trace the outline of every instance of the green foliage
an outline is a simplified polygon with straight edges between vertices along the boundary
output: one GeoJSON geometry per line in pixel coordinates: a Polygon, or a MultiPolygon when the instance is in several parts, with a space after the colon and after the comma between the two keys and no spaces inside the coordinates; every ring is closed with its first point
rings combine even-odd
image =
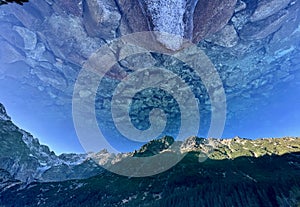
{"type": "Polygon", "coordinates": [[[153,207],[158,206],[178,207],[183,206],[296,206],[300,200],[300,159],[299,161],[300,153],[293,153],[281,155],[265,155],[257,158],[244,156],[233,159],[214,160],[210,159],[204,162],[198,162],[198,158],[199,152],[190,152],[179,164],[165,172],[154,176],[142,178],[130,178],[114,174],[106,171],[105,173],[85,180],[76,180],[52,183],[32,183],[25,187],[21,188],[21,184],[17,184],[0,194],[0,204],[8,206],[107,206],[124,206],[128,207],[145,206],[149,206],[153,207]]]}

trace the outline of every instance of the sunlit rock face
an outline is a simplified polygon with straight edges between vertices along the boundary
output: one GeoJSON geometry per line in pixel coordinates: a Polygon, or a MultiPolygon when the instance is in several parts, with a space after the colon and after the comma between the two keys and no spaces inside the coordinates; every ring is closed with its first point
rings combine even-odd
{"type": "Polygon", "coordinates": [[[7,114],[4,107],[0,102],[0,143],[1,147],[0,152],[0,175],[2,171],[7,174],[3,179],[7,179],[9,178],[19,180],[28,183],[35,181],[57,181],[73,179],[86,178],[101,173],[102,169],[92,160],[90,160],[86,154],[63,154],[58,156],[46,146],[40,144],[38,139],[33,137],[31,134],[19,128],[14,124],[12,122],[10,118],[7,114]]]}

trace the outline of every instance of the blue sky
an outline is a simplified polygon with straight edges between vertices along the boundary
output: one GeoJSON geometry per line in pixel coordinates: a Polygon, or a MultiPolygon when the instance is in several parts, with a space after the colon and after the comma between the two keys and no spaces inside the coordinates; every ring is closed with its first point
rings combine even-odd
{"type": "MultiPolygon", "coordinates": [[[[40,142],[47,145],[58,154],[65,152],[84,152],[78,140],[73,124],[71,111],[71,107],[47,106],[46,96],[45,93],[28,86],[25,84],[10,78],[0,80],[0,100],[6,107],[9,114],[17,125],[33,134],[35,137],[39,138],[40,142]]],[[[236,115],[233,120],[226,124],[223,136],[225,138],[233,137],[237,135],[243,137],[249,138],[268,137],[300,136],[300,80],[295,79],[287,83],[282,83],[276,86],[269,97],[255,102],[251,107],[236,115]],[[257,108],[254,111],[252,107],[257,108]]],[[[241,97],[237,101],[240,105],[248,100],[241,97]]],[[[235,104],[228,103],[228,108],[235,107],[235,104]]]]}

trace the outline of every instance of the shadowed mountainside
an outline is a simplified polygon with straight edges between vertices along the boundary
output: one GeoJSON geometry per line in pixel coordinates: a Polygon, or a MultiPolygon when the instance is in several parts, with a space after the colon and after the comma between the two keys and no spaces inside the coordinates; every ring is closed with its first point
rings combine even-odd
{"type": "Polygon", "coordinates": [[[266,155],[258,158],[245,156],[234,159],[215,160],[209,159],[204,162],[198,162],[198,152],[190,152],[180,163],[173,168],[161,174],[154,176],[142,178],[131,178],[119,176],[108,172],[102,174],[85,180],[76,180],[52,183],[32,183],[26,186],[19,183],[11,184],[9,188],[2,189],[0,196],[1,205],[10,206],[74,206],[78,205],[83,206],[299,206],[300,198],[300,180],[299,176],[300,170],[299,153],[291,153],[280,156],[276,155],[266,155]]]}
{"type": "Polygon", "coordinates": [[[191,137],[182,142],[176,141],[171,137],[164,137],[160,139],[151,141],[132,153],[126,153],[114,155],[104,150],[98,153],[87,155],[65,154],[57,156],[46,146],[40,145],[37,139],[13,124],[4,107],[0,104],[0,205],[9,206],[109,206],[231,206],[300,206],[300,138],[284,138],[251,140],[238,137],[231,139],[207,139],[195,137],[191,137]],[[159,153],[171,156],[177,156],[179,152],[188,154],[174,167],[160,174],[148,177],[137,178],[121,176],[110,172],[93,163],[92,157],[101,165],[112,165],[121,168],[129,156],[143,157],[152,156],[159,153]]]}

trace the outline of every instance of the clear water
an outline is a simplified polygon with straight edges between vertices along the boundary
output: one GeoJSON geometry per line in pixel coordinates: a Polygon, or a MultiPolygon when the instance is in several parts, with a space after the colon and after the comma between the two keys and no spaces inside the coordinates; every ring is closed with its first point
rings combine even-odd
{"type": "MultiPolygon", "coordinates": [[[[74,128],[72,117],[72,90],[64,92],[51,88],[31,72],[36,68],[30,68],[21,61],[9,64],[4,62],[4,57],[0,63],[0,100],[6,107],[9,114],[17,125],[29,131],[43,143],[48,145],[53,150],[58,153],[65,152],[83,152],[74,128]]],[[[292,72],[284,79],[275,82],[269,81],[265,86],[258,89],[254,88],[250,96],[239,95],[232,99],[228,96],[227,107],[228,114],[222,138],[231,138],[235,136],[239,136],[252,139],[266,137],[300,136],[300,39],[294,39],[293,52],[283,54],[283,59],[292,61],[292,72]]],[[[167,126],[160,136],[171,135],[176,137],[180,123],[180,112],[176,100],[170,101],[170,106],[158,101],[147,105],[140,104],[140,99],[160,100],[164,98],[173,100],[168,93],[154,89],[150,93],[146,91],[139,91],[128,111],[132,119],[132,124],[141,131],[149,128],[149,113],[154,108],[159,108],[165,111],[167,115],[167,126]]],[[[112,144],[120,151],[132,151],[145,143],[131,141],[122,136],[115,127],[111,117],[110,104],[112,94],[114,89],[120,81],[116,79],[106,82],[102,81],[99,85],[96,101],[96,110],[98,123],[104,134],[112,144]]],[[[194,135],[206,137],[210,120],[210,112],[203,110],[205,91],[201,89],[201,81],[191,83],[189,77],[194,77],[191,72],[179,74],[192,88],[202,113],[199,133],[194,135]]],[[[81,66],[76,66],[70,78],[70,88],[72,88],[81,66]]],[[[5,33],[5,22],[3,17],[0,21],[0,33],[5,33]]],[[[247,77],[247,73],[241,73],[236,77],[236,82],[247,77]]],[[[164,62],[163,66],[172,71],[175,66],[164,62]]],[[[244,59],[237,59],[245,69],[248,64],[243,63],[244,59]]],[[[183,35],[180,28],[175,34],[183,35]]],[[[275,74],[278,70],[272,70],[269,75],[275,74]]],[[[261,55],[261,61],[265,61],[265,56],[261,55]]],[[[9,55],[2,51],[1,56],[9,55]]],[[[54,72],[60,73],[61,71],[54,69],[54,72]]],[[[227,77],[223,77],[224,84],[227,77]]],[[[1,7],[0,12],[6,9],[1,7]]],[[[226,95],[232,95],[232,91],[226,95]]],[[[294,23],[299,25],[299,21],[294,23]]],[[[240,86],[241,91],[244,86],[240,86]]]]}

